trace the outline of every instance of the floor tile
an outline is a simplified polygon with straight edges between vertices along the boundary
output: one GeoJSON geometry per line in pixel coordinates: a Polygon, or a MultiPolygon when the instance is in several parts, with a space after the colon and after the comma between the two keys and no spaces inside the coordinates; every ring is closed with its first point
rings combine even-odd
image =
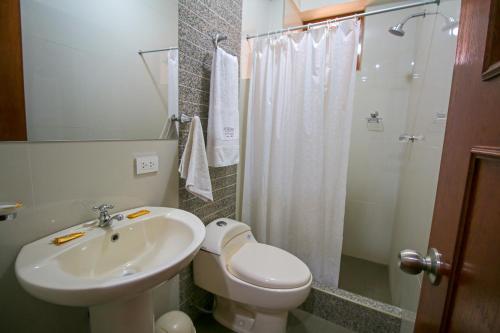
{"type": "Polygon", "coordinates": [[[342,255],[341,262],[339,284],[339,288],[379,301],[390,304],[392,304],[392,301],[390,291],[388,266],[353,257],[342,255]]]}

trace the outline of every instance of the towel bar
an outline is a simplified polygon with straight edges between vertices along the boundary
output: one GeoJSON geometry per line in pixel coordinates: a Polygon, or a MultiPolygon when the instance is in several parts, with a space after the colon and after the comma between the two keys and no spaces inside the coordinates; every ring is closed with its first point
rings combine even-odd
{"type": "Polygon", "coordinates": [[[186,123],[191,122],[192,119],[193,118],[181,113],[180,117],[173,115],[170,117],[171,121],[175,121],[181,123],[186,123]]]}

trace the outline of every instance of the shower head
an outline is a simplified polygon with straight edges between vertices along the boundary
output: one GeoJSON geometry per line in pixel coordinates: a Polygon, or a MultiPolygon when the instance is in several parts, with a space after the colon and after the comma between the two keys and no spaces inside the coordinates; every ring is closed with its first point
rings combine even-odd
{"type": "Polygon", "coordinates": [[[413,14],[406,17],[398,24],[389,28],[388,32],[396,36],[401,37],[405,35],[405,32],[403,28],[407,21],[411,19],[411,18],[423,16],[423,17],[427,16],[425,11],[413,14]]]}
{"type": "Polygon", "coordinates": [[[392,34],[396,36],[400,37],[404,36],[405,32],[403,29],[404,24],[400,23],[390,28],[388,31],[392,34]]]}
{"type": "Polygon", "coordinates": [[[459,22],[453,17],[444,15],[439,12],[428,13],[424,11],[422,12],[416,13],[408,16],[403,19],[400,23],[389,28],[388,32],[396,36],[401,37],[405,35],[404,26],[410,19],[417,17],[424,17],[427,15],[439,15],[444,18],[445,24],[442,29],[442,31],[452,30],[457,27],[459,22]]]}

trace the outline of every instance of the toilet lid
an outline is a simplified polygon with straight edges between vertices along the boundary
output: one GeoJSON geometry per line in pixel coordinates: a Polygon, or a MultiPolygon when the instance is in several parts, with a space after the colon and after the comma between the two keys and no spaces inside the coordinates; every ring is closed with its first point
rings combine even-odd
{"type": "Polygon", "coordinates": [[[250,242],[243,245],[231,258],[228,264],[228,269],[231,274],[240,279],[251,284],[266,288],[281,289],[287,289],[301,287],[308,283],[311,277],[311,274],[307,266],[299,259],[293,255],[281,249],[264,244],[250,242]]]}

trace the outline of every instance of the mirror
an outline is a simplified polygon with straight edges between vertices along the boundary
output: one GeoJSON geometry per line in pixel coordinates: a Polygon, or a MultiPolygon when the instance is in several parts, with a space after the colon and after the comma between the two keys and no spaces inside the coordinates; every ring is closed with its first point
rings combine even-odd
{"type": "Polygon", "coordinates": [[[177,114],[178,104],[178,51],[177,47],[178,11],[177,0],[21,0],[21,15],[25,106],[28,141],[138,140],[149,139],[166,139],[174,137],[175,125],[170,120],[170,116],[177,114]]]}

